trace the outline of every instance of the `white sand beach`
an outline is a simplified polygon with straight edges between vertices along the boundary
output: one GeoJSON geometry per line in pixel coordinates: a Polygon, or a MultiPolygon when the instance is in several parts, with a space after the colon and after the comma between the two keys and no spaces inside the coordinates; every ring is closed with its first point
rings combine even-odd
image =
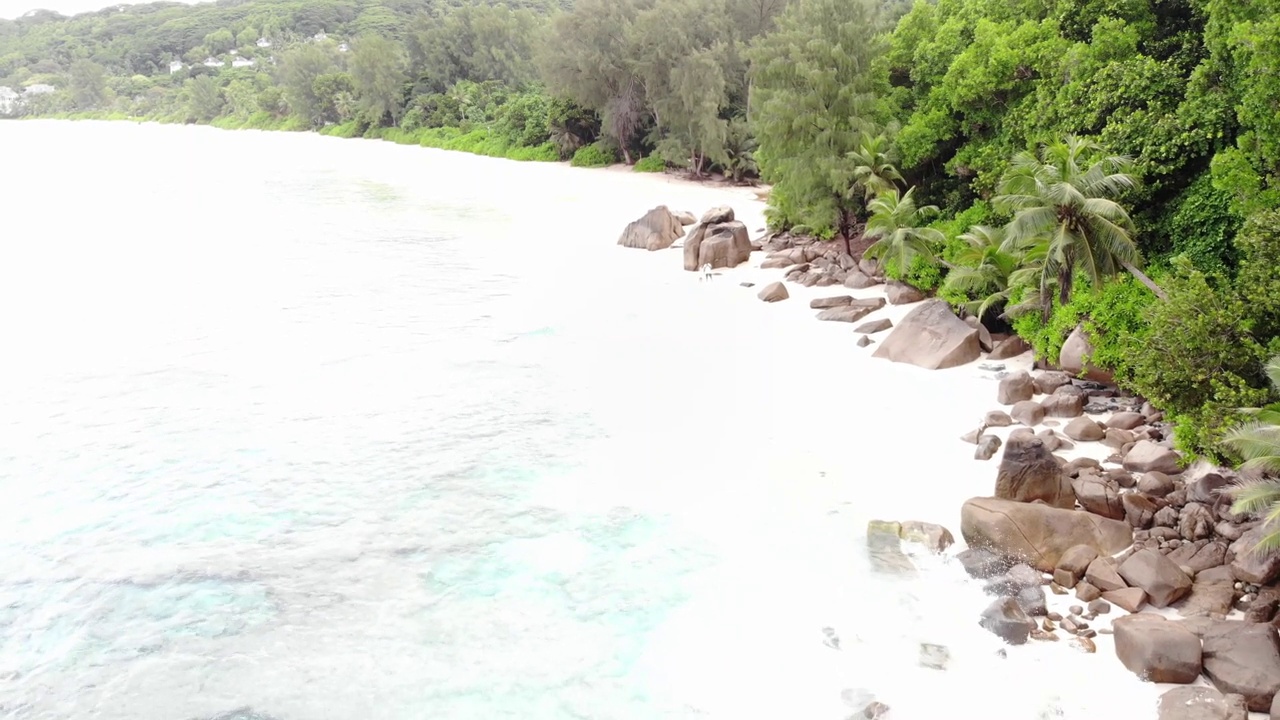
{"type": "MultiPolygon", "coordinates": [[[[768,339],[774,370],[753,378],[749,386],[710,395],[729,413],[752,413],[751,395],[788,396],[786,417],[760,418],[761,442],[793,444],[785,473],[795,478],[788,498],[774,497],[779,512],[818,497],[837,503],[834,533],[847,536],[830,547],[828,561],[853,567],[863,562],[861,542],[867,518],[937,522],[953,530],[957,541],[949,555],[965,547],[959,535],[959,509],[967,498],[992,494],[999,458],[974,460],[974,446],[958,439],[979,424],[985,412],[996,409],[996,377],[985,358],[951,370],[931,371],[871,357],[876,346],[857,347],[856,324],[817,321],[809,303],[814,298],[848,295],[863,299],[883,295],[883,286],[859,290],[786,284],[790,298],[770,305],[755,298],[762,285],[782,279],[783,270],[759,268],[765,253],[753,253],[750,263],[717,271],[710,282],[682,270],[680,243],[674,248],[654,252],[617,248],[618,262],[646,268],[656,284],[690,302],[713,303],[721,322],[768,339]]],[[[925,609],[931,641],[949,645],[955,662],[947,673],[924,670],[881,678],[883,686],[862,683],[893,709],[892,718],[935,718],[945,708],[1012,720],[1035,717],[1097,718],[1112,717],[1155,718],[1157,697],[1172,686],[1142,682],[1119,663],[1110,633],[1095,636],[1096,654],[1083,654],[1064,640],[1007,648],[1008,661],[995,659],[996,645],[977,626],[978,615],[989,601],[955,562],[940,561],[908,548],[925,571],[923,579],[899,585],[856,580],[816,606],[866,633],[864,647],[850,641],[843,652],[881,657],[887,652],[907,657],[916,652],[907,639],[913,629],[888,630],[881,636],[866,623],[883,606],[867,592],[899,592],[925,609]],[[890,649],[883,644],[896,637],[905,647],[890,649]]],[[[600,182],[627,188],[632,211],[609,226],[600,218],[599,243],[611,242],[626,222],[659,203],[699,216],[713,204],[728,204],[758,239],[766,208],[751,188],[712,188],[666,176],[622,176],[616,171],[604,171],[600,182]]],[[[1066,458],[1089,457],[1101,461],[1113,452],[1098,443],[1081,443],[1059,454],[1066,458]]],[[[834,665],[830,679],[868,675],[866,657],[834,665]]],[[[899,321],[917,305],[886,306],[863,319],[899,321]]],[[[1084,605],[1072,595],[1047,594],[1051,610],[1067,615],[1069,606],[1084,605]]],[[[1032,369],[1031,353],[995,363],[1009,370],[1032,369]]],[[[1116,608],[1091,623],[1098,630],[1125,611],[1116,608]]],[[[1005,439],[1017,426],[988,430],[1005,439]]],[[[819,647],[816,625],[809,641],[819,647]]]]}
{"type": "MultiPolygon", "coordinates": [[[[672,717],[845,719],[852,710],[843,697],[872,696],[889,706],[894,720],[933,720],[969,713],[990,720],[1153,718],[1161,686],[1141,682],[1121,666],[1107,635],[1097,636],[1097,654],[1078,653],[1064,641],[1009,647],[977,624],[990,599],[955,561],[915,553],[919,573],[901,576],[873,572],[864,531],[870,519],[938,522],[958,536],[962,502],[992,493],[999,459],[978,462],[962,437],[996,405],[997,376],[983,361],[939,372],[876,359],[847,322],[818,322],[809,300],[832,295],[876,296],[882,289],[804,288],[788,282],[789,300],[765,304],[755,295],[783,271],[760,269],[764,253],[707,281],[682,270],[681,248],[650,252],[615,245],[625,225],[659,204],[696,215],[727,204],[758,238],[766,209],[752,188],[712,187],[667,176],[500,160],[379,142],[204,128],[108,124],[80,141],[101,151],[103,167],[128,166],[130,142],[173,157],[205,140],[234,136],[235,156],[211,155],[201,166],[236,188],[225,201],[210,193],[208,208],[234,202],[243,224],[206,232],[203,243],[175,243],[189,217],[134,249],[140,257],[201,269],[216,301],[196,308],[170,307],[143,293],[125,307],[178,330],[196,321],[225,333],[214,311],[239,298],[218,283],[237,269],[263,297],[255,307],[284,306],[273,274],[318,253],[330,259],[326,269],[298,280],[324,289],[356,275],[373,288],[435,286],[430,302],[465,307],[474,288],[498,289],[484,307],[520,345],[473,334],[462,339],[485,349],[480,361],[538,362],[541,375],[531,391],[553,393],[594,425],[583,465],[528,482],[530,513],[660,518],[660,532],[679,535],[679,584],[624,539],[606,538],[634,574],[626,580],[653,593],[680,584],[679,609],[635,630],[639,659],[620,662],[615,674],[666,693],[672,717]],[[919,642],[944,645],[951,655],[946,672],[918,666],[919,642]],[[276,217],[272,183],[291,183],[292,217],[276,217]],[[262,153],[288,159],[254,173],[245,159],[262,153]],[[375,247],[402,265],[368,263],[375,247]],[[453,236],[431,225],[451,222],[471,233],[453,236]],[[839,650],[824,645],[823,627],[840,637],[839,650]],[[442,259],[424,280],[423,257],[442,259]],[[290,242],[259,242],[275,234],[290,242]]],[[[571,627],[589,626],[614,595],[590,592],[596,544],[567,532],[530,541],[529,555],[546,571],[568,577],[562,592],[584,608],[571,627]]],[[[86,285],[110,275],[119,294],[157,273],[146,263],[125,263],[109,245],[94,242],[74,268],[86,285]]],[[[343,358],[349,348],[328,346],[324,328],[343,319],[357,339],[383,319],[382,295],[370,289],[378,313],[342,318],[340,297],[318,309],[316,346],[343,358]]],[[[85,199],[74,235],[87,238],[120,201],[78,189],[85,199]]],[[[435,358],[419,347],[391,370],[407,377],[431,377],[435,358]]],[[[157,186],[146,200],[158,208],[197,191],[177,184],[157,186]]],[[[26,242],[14,256],[51,265],[56,248],[26,242]]],[[[288,386],[295,368],[282,365],[261,380],[264,386],[288,386]]],[[[62,181],[59,167],[32,165],[36,178],[51,187],[62,181]]],[[[9,287],[16,297],[36,296],[39,284],[16,277],[9,287]]],[[[866,318],[900,320],[913,306],[888,306],[866,318]]],[[[20,218],[14,235],[38,233],[45,220],[20,218]]],[[[425,309],[397,309],[413,334],[425,309]]],[[[68,336],[53,354],[68,364],[78,348],[68,336]]],[[[50,371],[49,360],[20,367],[28,379],[50,371]]],[[[1000,362],[1009,371],[1031,366],[1030,356],[1000,362]]],[[[353,408],[373,390],[347,388],[353,408]]],[[[1076,603],[1071,595],[1050,598],[1055,610],[1076,603]]],[[[541,438],[531,435],[510,440],[537,449],[541,438]]],[[[236,371],[247,373],[261,364],[249,356],[236,371]]],[[[135,348],[129,344],[114,360],[123,365],[135,348]]],[[[247,342],[266,343],[274,326],[247,342]]],[[[193,281],[166,273],[169,286],[193,281]]],[[[381,431],[402,433],[398,418],[381,431]]],[[[1109,455],[1097,445],[1076,452],[1109,455]]],[[[398,401],[398,387],[378,390],[398,401]]]]}

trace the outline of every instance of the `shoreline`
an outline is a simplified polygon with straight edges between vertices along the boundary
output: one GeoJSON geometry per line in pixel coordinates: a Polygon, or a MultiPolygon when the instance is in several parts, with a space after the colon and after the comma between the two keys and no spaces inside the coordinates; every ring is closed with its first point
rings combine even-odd
{"type": "Polygon", "coordinates": [[[698,179],[668,169],[661,172],[636,172],[633,166],[621,162],[605,166],[580,167],[572,165],[570,160],[519,159],[398,141],[394,138],[357,136],[349,137],[324,132],[314,129],[300,129],[283,126],[263,128],[247,127],[225,127],[212,123],[189,123],[169,122],[148,118],[124,117],[100,117],[93,113],[83,113],[64,116],[42,116],[0,117],[0,121],[22,121],[124,123],[155,126],[204,127],[228,132],[245,131],[264,133],[285,133],[317,136],[339,140],[360,140],[453,153],[469,156],[548,166],[572,167],[576,170],[592,170],[651,177],[673,183],[714,190],[731,191],[742,189],[751,189],[758,200],[765,201],[772,186],[760,182],[738,184],[713,175],[698,179]]]}
{"type": "MultiPolygon", "coordinates": [[[[1010,406],[997,403],[997,388],[1002,378],[1024,371],[1038,376],[1030,350],[1005,359],[990,361],[985,351],[976,359],[945,370],[904,369],[902,364],[869,357],[868,361],[881,364],[883,375],[947,377],[949,383],[962,384],[990,393],[987,403],[973,405],[973,426],[952,428],[954,435],[914,430],[915,440],[926,446],[961,446],[972,452],[978,446],[961,440],[960,435],[981,425],[981,434],[999,437],[999,447],[988,460],[968,459],[970,468],[987,477],[986,483],[956,484],[943,503],[931,504],[928,510],[909,500],[893,505],[880,503],[871,514],[886,521],[920,521],[959,531],[961,507],[972,497],[991,497],[1004,450],[1021,425],[1016,421],[1000,427],[988,427],[983,416],[995,412],[1008,413],[1010,406]]],[[[811,301],[849,295],[855,302],[888,298],[887,286],[881,283],[857,290],[839,285],[805,287],[788,276],[786,268],[799,263],[770,263],[770,258],[779,256],[767,242],[759,248],[761,238],[753,227],[752,236],[758,245],[743,264],[715,269],[713,282],[736,286],[744,296],[738,302],[759,304],[758,316],[772,315],[774,320],[811,324],[814,335],[844,333],[850,356],[869,355],[894,331],[873,333],[870,347],[860,347],[852,340],[860,334],[850,329],[867,321],[888,320],[896,329],[906,316],[928,300],[899,304],[887,304],[852,325],[842,322],[821,322],[812,317],[820,311],[809,306],[811,301]],[[755,294],[770,283],[781,283],[788,296],[775,302],[761,302],[755,294]]],[[[1094,673],[1114,677],[1133,702],[1144,704],[1150,717],[1156,716],[1160,696],[1179,688],[1214,688],[1203,674],[1190,684],[1146,682],[1133,673],[1118,656],[1112,622],[1131,613],[1110,604],[1105,613],[1091,612],[1104,606],[1094,604],[1087,613],[1081,606],[1089,604],[1071,591],[1050,583],[1050,575],[1043,575],[1044,609],[1057,621],[1046,625],[1054,634],[1036,628],[1042,639],[1031,639],[1027,645],[1008,647],[1010,659],[1042,652],[1097,654],[1101,657],[1088,658],[1094,673]],[[1080,635],[1062,633],[1061,619],[1073,617],[1086,628],[1080,635]],[[1061,643],[1043,642],[1050,633],[1061,643]]],[[[1054,453],[1066,464],[1123,469],[1116,449],[1097,441],[1080,439],[1069,448],[1054,453]]],[[[1115,412],[1096,412],[1093,407],[1088,414],[1081,412],[1074,417],[1051,418],[1031,428],[1072,444],[1063,434],[1069,424],[1074,432],[1083,426],[1071,420],[1084,417],[1105,424],[1115,412]]],[[[685,227],[687,233],[670,248],[646,253],[650,255],[667,256],[669,265],[679,265],[678,253],[696,225],[685,227]]],[[[759,216],[762,220],[763,202],[754,204],[728,198],[736,211],[746,210],[748,226],[759,216]]],[[[955,544],[943,552],[944,565],[957,564],[958,557],[967,548],[960,532],[954,532],[955,544]]],[[[1172,608],[1156,609],[1147,604],[1135,615],[1181,620],[1180,614],[1172,608]]],[[[1118,555],[1121,559],[1150,544],[1151,531],[1139,529],[1138,536],[1125,552],[1118,555]]],[[[1240,620],[1244,615],[1239,608],[1231,608],[1220,620],[1240,620]]],[[[670,267],[667,272],[683,272],[694,282],[701,274],[670,267]]],[[[1052,393],[1036,392],[1030,399],[1042,404],[1052,393]]],[[[973,624],[978,624],[982,606],[971,607],[973,624]]],[[[1177,548],[1165,542],[1152,548],[1165,552],[1177,548]]],[[[975,576],[967,582],[980,588],[984,582],[975,576]]],[[[1193,473],[1178,471],[1172,478],[1192,477],[1193,473]]],[[[1207,469],[1198,467],[1193,474],[1203,476],[1207,469]]],[[[1255,709],[1251,718],[1268,717],[1255,709]]],[[[1089,515],[1088,510],[1076,509],[1077,515],[1089,515]]],[[[885,698],[890,709],[894,706],[893,698],[885,698]]],[[[629,253],[644,252],[636,249],[619,249],[629,253]]],[[[1144,476],[1142,472],[1131,472],[1133,478],[1144,476]]],[[[1039,624],[1044,617],[1031,618],[1039,624]]],[[[1058,664],[1048,658],[1047,665],[1058,664]]]]}
{"type": "MultiPolygon", "coordinates": [[[[828,415],[806,414],[813,404],[805,404],[789,422],[806,423],[810,444],[793,447],[796,495],[837,495],[852,511],[833,520],[845,533],[863,540],[868,519],[933,522],[953,531],[957,542],[941,558],[918,554],[919,547],[902,544],[921,570],[921,586],[934,592],[960,586],[969,594],[950,599],[964,641],[976,632],[995,640],[977,625],[984,605],[983,582],[968,578],[956,557],[965,544],[960,531],[961,507],[967,499],[991,495],[1001,454],[985,462],[973,459],[974,446],[959,439],[994,409],[1009,410],[996,402],[999,371],[984,368],[985,356],[946,370],[930,370],[870,357],[892,331],[874,334],[871,347],[859,347],[856,325],[883,318],[897,324],[922,302],[885,306],[855,323],[817,321],[811,300],[844,295],[861,300],[887,297],[885,284],[856,289],[841,286],[811,287],[783,279],[785,268],[763,267],[769,253],[754,250],[744,264],[716,270],[712,282],[700,283],[699,273],[680,270],[683,239],[668,249],[651,252],[614,245],[624,224],[647,210],[653,196],[667,197],[670,209],[703,213],[713,202],[730,205],[753,239],[764,226],[764,204],[750,187],[718,187],[665,175],[624,172],[608,168],[575,168],[566,163],[534,163],[539,184],[504,210],[515,217],[529,217],[550,192],[560,199],[593,201],[586,189],[556,189],[554,180],[578,170],[600,170],[625,190],[636,189],[635,198],[620,192],[583,211],[589,219],[559,218],[544,229],[548,241],[562,231],[627,265],[650,263],[643,271],[665,287],[682,287],[692,301],[703,297],[719,311],[733,307],[745,335],[789,337],[793,344],[779,351],[777,376],[757,378],[763,383],[782,386],[781,392],[824,396],[833,407],[828,415]],[[772,304],[755,297],[767,283],[783,281],[790,298],[772,304]],[[616,216],[622,206],[635,208],[629,217],[616,216]]],[[[1144,683],[1118,661],[1111,635],[1101,634],[1093,638],[1102,659],[1079,654],[1065,643],[1043,642],[1008,648],[1008,657],[1052,675],[1064,694],[1097,695],[1097,689],[1074,686],[1060,674],[1086,683],[1101,675],[1150,717],[1157,697],[1173,686],[1144,683]]],[[[1112,451],[1096,443],[1080,443],[1064,457],[1103,460],[1112,451]]],[[[1050,611],[1067,615],[1069,606],[1082,603],[1072,595],[1045,594],[1050,611]]],[[[911,718],[909,698],[885,696],[881,700],[900,711],[887,717],[911,718]]],[[[1031,369],[1030,353],[999,361],[1007,372],[1031,369]]],[[[1115,699],[1081,698],[1096,713],[1115,709],[1115,699]]],[[[943,685],[959,683],[963,678],[950,672],[925,679],[943,685]]],[[[848,596],[816,603],[822,605],[859,600],[859,588],[851,588],[848,596]]],[[[865,558],[838,556],[832,564],[856,567],[865,558]]],[[[1017,426],[990,429],[1005,444],[1017,426]]],[[[436,150],[453,158],[487,157],[458,151],[436,150]]],[[[448,171],[461,163],[441,163],[440,170],[448,171]]],[[[865,546],[847,548],[865,557],[865,546]]],[[[1098,623],[1121,615],[1117,609],[1098,623]]]]}

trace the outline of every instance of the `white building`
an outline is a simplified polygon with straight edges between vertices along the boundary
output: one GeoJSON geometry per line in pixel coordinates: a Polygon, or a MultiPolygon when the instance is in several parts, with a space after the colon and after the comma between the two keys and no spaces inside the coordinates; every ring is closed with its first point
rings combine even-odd
{"type": "Polygon", "coordinates": [[[320,42],[325,41],[327,38],[326,32],[322,30],[317,33],[311,38],[313,41],[320,42]]]}
{"type": "Polygon", "coordinates": [[[272,45],[271,41],[264,37],[260,37],[256,42],[257,47],[262,48],[268,48],[272,45]]]}
{"type": "Polygon", "coordinates": [[[169,65],[169,72],[171,75],[183,70],[185,66],[181,61],[174,60],[169,65]]]}
{"type": "Polygon", "coordinates": [[[257,63],[252,59],[240,57],[236,57],[232,62],[232,68],[253,67],[257,63]]]}
{"type": "Polygon", "coordinates": [[[343,53],[348,52],[350,48],[348,44],[344,42],[338,45],[338,51],[343,53]]]}
{"type": "Polygon", "coordinates": [[[25,88],[24,95],[28,96],[32,96],[52,93],[57,90],[54,86],[46,84],[33,84],[25,88]]]}
{"type": "Polygon", "coordinates": [[[11,115],[21,104],[21,96],[11,88],[6,86],[0,86],[0,115],[11,115]]]}
{"type": "Polygon", "coordinates": [[[215,68],[219,68],[225,66],[225,62],[216,59],[212,57],[208,57],[203,63],[204,67],[215,68]]]}

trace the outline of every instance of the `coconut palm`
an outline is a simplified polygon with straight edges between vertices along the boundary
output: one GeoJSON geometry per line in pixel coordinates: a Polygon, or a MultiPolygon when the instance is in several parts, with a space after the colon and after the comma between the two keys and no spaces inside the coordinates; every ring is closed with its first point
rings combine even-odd
{"type": "MultiPolygon", "coordinates": [[[[1014,214],[1006,232],[1018,247],[1044,246],[1039,295],[1045,302],[1052,298],[1051,291],[1055,286],[1061,303],[1068,302],[1076,273],[1084,273],[1095,286],[1126,269],[1164,299],[1164,293],[1136,267],[1142,260],[1133,239],[1134,225],[1126,210],[1114,199],[1138,183],[1128,171],[1133,162],[1125,156],[1102,155],[1102,148],[1093,141],[1069,135],[1064,141],[1041,147],[1038,153],[1023,152],[1013,157],[1012,164],[999,183],[993,205],[999,211],[1014,214]]],[[[1051,306],[1043,305],[1046,315],[1051,306]]]]}
{"type": "Polygon", "coordinates": [[[852,180],[849,190],[850,198],[858,190],[862,191],[864,200],[869,205],[874,197],[891,189],[896,189],[899,182],[904,181],[896,166],[897,158],[896,149],[885,134],[872,135],[864,135],[857,149],[847,153],[847,157],[853,161],[852,180]]]}
{"type": "Polygon", "coordinates": [[[916,256],[934,260],[932,244],[944,242],[945,238],[941,232],[932,228],[922,227],[928,218],[939,213],[936,206],[916,206],[913,187],[901,195],[894,189],[885,190],[868,203],[869,216],[864,236],[876,239],[866,250],[864,255],[869,258],[895,262],[900,272],[906,272],[916,256]]]}
{"type": "Polygon", "coordinates": [[[956,255],[955,264],[949,265],[949,270],[943,290],[968,296],[979,295],[985,296],[965,304],[965,309],[977,317],[982,317],[991,309],[1006,306],[1015,286],[1010,284],[1010,279],[1022,265],[1022,255],[1016,245],[1007,238],[1003,228],[979,225],[971,228],[957,238],[965,243],[965,248],[956,255]]]}
{"type": "MultiPolygon", "coordinates": [[[[1267,512],[1265,523],[1269,530],[1260,543],[1259,549],[1270,550],[1280,548],[1280,501],[1280,461],[1280,403],[1274,403],[1265,407],[1246,410],[1254,419],[1229,431],[1223,439],[1223,443],[1240,454],[1245,461],[1240,468],[1247,477],[1235,491],[1236,497],[1233,509],[1238,512],[1252,512],[1262,510],[1267,512]]],[[[1273,387],[1280,393],[1280,354],[1269,361],[1266,371],[1273,387]]]]}

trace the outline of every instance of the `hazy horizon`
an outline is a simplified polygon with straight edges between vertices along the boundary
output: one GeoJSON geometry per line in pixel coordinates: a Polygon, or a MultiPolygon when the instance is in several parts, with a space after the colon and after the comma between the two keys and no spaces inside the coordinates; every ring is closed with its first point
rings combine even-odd
{"type": "MultiPolygon", "coordinates": [[[[104,0],[0,0],[0,19],[15,19],[33,10],[52,10],[68,16],[87,12],[91,12],[119,5],[145,4],[154,0],[143,0],[143,2],[108,2],[104,0]]],[[[178,2],[185,2],[189,4],[195,4],[195,0],[172,0],[178,2]]]]}

